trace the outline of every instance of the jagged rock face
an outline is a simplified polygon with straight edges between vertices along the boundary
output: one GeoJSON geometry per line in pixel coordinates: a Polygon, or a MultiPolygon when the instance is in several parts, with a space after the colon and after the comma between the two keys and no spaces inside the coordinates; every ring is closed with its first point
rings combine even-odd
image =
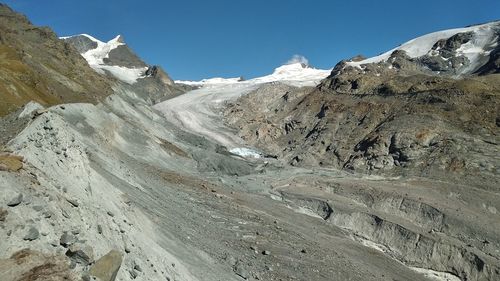
{"type": "Polygon", "coordinates": [[[104,59],[104,62],[109,65],[114,65],[126,67],[131,68],[140,68],[147,67],[147,64],[143,61],[126,45],[121,45],[116,48],[110,51],[108,57],[104,59]]]}
{"type": "Polygon", "coordinates": [[[80,53],[84,53],[88,51],[89,50],[97,48],[98,44],[94,41],[87,37],[85,36],[79,35],[77,36],[70,37],[63,39],[67,42],[76,48],[76,50],[80,53]]]}
{"type": "Polygon", "coordinates": [[[167,85],[173,85],[174,83],[173,81],[168,75],[161,67],[157,66],[153,66],[149,67],[145,74],[148,77],[152,77],[156,78],[162,82],[167,85]]]}
{"type": "Polygon", "coordinates": [[[500,43],[490,54],[490,56],[488,62],[479,69],[478,68],[477,74],[482,75],[484,75],[496,73],[500,73],[500,43]]]}
{"type": "Polygon", "coordinates": [[[95,102],[112,93],[109,80],[94,72],[74,48],[57,38],[55,34],[47,27],[35,27],[23,16],[16,13],[2,3],[0,10],[0,87],[2,102],[0,109],[0,116],[11,112],[30,101],[33,100],[46,105],[71,102],[95,102]]]}

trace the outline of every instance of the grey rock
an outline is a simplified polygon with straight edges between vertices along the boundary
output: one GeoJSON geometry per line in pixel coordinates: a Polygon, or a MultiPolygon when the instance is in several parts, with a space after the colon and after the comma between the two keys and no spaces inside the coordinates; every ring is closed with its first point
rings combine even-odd
{"type": "Polygon", "coordinates": [[[107,211],[107,213],[109,216],[114,217],[115,216],[113,212],[109,211],[107,211]]]}
{"type": "Polygon", "coordinates": [[[23,198],[23,194],[20,193],[13,198],[7,203],[7,206],[12,207],[14,207],[18,205],[22,202],[23,198]]]}
{"type": "Polygon", "coordinates": [[[86,266],[90,264],[94,261],[94,255],[92,247],[83,245],[75,244],[77,245],[71,245],[64,255],[68,256],[73,262],[86,266]]]}
{"type": "Polygon", "coordinates": [[[128,271],[132,279],[136,279],[138,275],[136,271],[132,270],[130,270],[128,271]]]}
{"type": "Polygon", "coordinates": [[[270,251],[266,250],[262,251],[262,254],[265,255],[269,255],[272,253],[270,251]]]}
{"type": "Polygon", "coordinates": [[[28,241],[32,241],[38,239],[39,237],[39,232],[36,228],[32,226],[28,231],[28,232],[24,237],[23,239],[28,241]]]}
{"type": "Polygon", "coordinates": [[[64,247],[67,247],[73,244],[77,241],[77,238],[73,235],[66,232],[61,236],[60,241],[60,245],[64,247]]]}

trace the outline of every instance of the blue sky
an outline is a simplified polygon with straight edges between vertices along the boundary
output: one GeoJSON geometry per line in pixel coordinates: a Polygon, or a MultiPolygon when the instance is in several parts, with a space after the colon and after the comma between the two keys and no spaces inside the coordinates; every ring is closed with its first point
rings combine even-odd
{"type": "Polygon", "coordinates": [[[143,1],[119,0],[8,0],[3,2],[29,17],[34,24],[49,26],[60,36],[88,33],[106,42],[117,34],[123,34],[127,43],[149,64],[160,64],[175,79],[197,80],[210,77],[241,77],[250,78],[267,74],[296,54],[304,55],[314,67],[327,69],[334,66],[338,61],[360,54],[371,57],[413,38],[430,32],[500,19],[500,0],[421,0],[417,1],[391,0],[340,1],[332,0],[253,0],[249,1],[235,0],[196,0],[168,1],[155,0],[143,1]]]}

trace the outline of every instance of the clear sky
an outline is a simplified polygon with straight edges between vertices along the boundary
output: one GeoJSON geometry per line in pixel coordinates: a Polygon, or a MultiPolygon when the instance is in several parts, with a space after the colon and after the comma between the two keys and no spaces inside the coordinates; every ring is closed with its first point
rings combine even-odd
{"type": "Polygon", "coordinates": [[[362,1],[336,0],[184,0],[175,1],[163,0],[144,0],[140,1],[124,0],[0,0],[30,18],[34,24],[49,26],[60,36],[88,33],[106,42],[118,34],[124,35],[126,41],[148,64],[159,64],[175,79],[197,80],[212,77],[241,77],[250,78],[267,74],[296,54],[304,55],[314,67],[327,69],[334,66],[338,61],[360,54],[372,56],[392,48],[410,39],[430,32],[500,19],[500,0],[366,0],[362,1]]]}

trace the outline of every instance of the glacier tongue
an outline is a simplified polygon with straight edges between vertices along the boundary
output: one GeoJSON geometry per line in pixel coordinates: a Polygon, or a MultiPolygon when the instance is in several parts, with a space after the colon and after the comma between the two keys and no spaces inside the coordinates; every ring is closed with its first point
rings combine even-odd
{"type": "MultiPolygon", "coordinates": [[[[201,86],[201,88],[194,90],[172,99],[165,101],[154,106],[154,108],[160,111],[172,122],[191,131],[210,138],[227,147],[232,152],[241,156],[257,158],[260,153],[243,148],[245,143],[230,130],[224,126],[219,113],[225,102],[232,101],[243,95],[250,93],[266,83],[282,83],[297,87],[308,86],[314,86],[330,74],[330,70],[321,70],[310,67],[302,63],[293,63],[277,67],[272,74],[265,76],[243,81],[239,78],[232,78],[228,79],[220,78],[206,79],[198,82],[184,81],[187,84],[201,86]]],[[[183,83],[183,81],[176,81],[179,83],[183,83]]]]}

